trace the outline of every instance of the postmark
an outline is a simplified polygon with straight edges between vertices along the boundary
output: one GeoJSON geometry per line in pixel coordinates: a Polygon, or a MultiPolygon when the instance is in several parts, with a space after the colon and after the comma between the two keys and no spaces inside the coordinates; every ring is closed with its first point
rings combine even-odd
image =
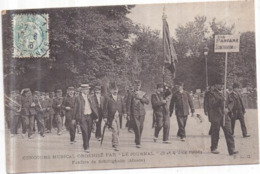
{"type": "Polygon", "coordinates": [[[47,14],[18,14],[13,16],[13,57],[16,58],[42,58],[40,57],[48,58],[49,56],[49,36],[48,32],[49,28],[48,19],[49,21],[49,15],[47,14]]]}

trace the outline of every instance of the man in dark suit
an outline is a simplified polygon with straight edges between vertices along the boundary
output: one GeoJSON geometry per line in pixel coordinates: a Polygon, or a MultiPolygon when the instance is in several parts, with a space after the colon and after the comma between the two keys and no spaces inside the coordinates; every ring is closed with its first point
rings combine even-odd
{"type": "Polygon", "coordinates": [[[185,129],[186,124],[188,115],[189,115],[189,107],[191,110],[192,115],[195,111],[192,100],[188,92],[183,89],[183,83],[178,83],[176,87],[179,90],[173,94],[171,99],[170,106],[170,115],[171,117],[175,106],[175,112],[177,119],[179,130],[178,128],[177,136],[180,137],[181,141],[185,141],[186,136],[185,129]]]}
{"type": "Polygon", "coordinates": [[[144,121],[145,117],[145,110],[144,106],[145,104],[148,105],[149,103],[146,93],[140,90],[141,86],[141,81],[139,80],[135,80],[134,85],[134,91],[130,98],[130,100],[127,107],[127,115],[131,115],[133,122],[133,126],[135,134],[135,140],[136,146],[137,148],[141,148],[141,139],[143,128],[144,121]]]}
{"type": "Polygon", "coordinates": [[[208,100],[210,106],[210,110],[209,108],[208,113],[210,116],[210,120],[212,129],[211,140],[211,151],[213,154],[217,154],[220,152],[216,149],[218,148],[219,135],[220,127],[223,129],[225,137],[227,144],[229,154],[232,155],[238,153],[235,149],[235,144],[234,139],[231,133],[231,120],[228,113],[230,111],[226,108],[224,108],[224,103],[225,99],[223,93],[223,82],[220,78],[215,80],[215,88],[212,92],[208,99],[208,100]]]}
{"type": "Polygon", "coordinates": [[[65,111],[66,124],[68,129],[69,129],[70,135],[70,143],[73,144],[77,141],[75,141],[76,127],[76,119],[74,113],[75,115],[75,108],[76,98],[74,96],[74,87],[69,87],[68,90],[68,96],[64,98],[63,103],[62,105],[65,111]]]}
{"type": "Polygon", "coordinates": [[[81,128],[83,141],[83,146],[84,150],[88,153],[90,152],[89,147],[89,143],[91,135],[92,125],[93,127],[93,121],[98,121],[97,112],[97,107],[93,98],[89,96],[89,88],[90,88],[88,84],[82,84],[81,87],[81,94],[77,97],[75,105],[75,111],[76,121],[79,122],[81,128]]]}
{"type": "Polygon", "coordinates": [[[56,92],[56,96],[53,101],[53,106],[52,104],[54,111],[54,118],[57,128],[57,134],[60,135],[61,135],[62,127],[62,117],[61,119],[62,111],[62,102],[63,104],[62,90],[60,89],[59,88],[56,92]]]}
{"type": "MultiPolygon", "coordinates": [[[[209,117],[208,118],[209,122],[212,122],[209,120],[211,120],[209,112],[210,108],[211,110],[209,103],[209,98],[211,94],[212,96],[212,92],[214,89],[214,85],[213,85],[207,89],[205,93],[204,100],[204,114],[209,117]]],[[[212,129],[212,128],[211,126],[208,134],[211,135],[212,129]]]]}
{"type": "MultiPolygon", "coordinates": [[[[125,98],[125,105],[128,106],[130,101],[131,101],[131,97],[134,91],[134,87],[131,85],[130,85],[128,90],[127,93],[127,94],[125,98]]],[[[127,114],[127,118],[126,127],[128,127],[128,132],[133,133],[133,116],[132,118],[131,114],[130,112],[128,116],[127,114]]]]}
{"type": "Polygon", "coordinates": [[[99,120],[98,121],[96,124],[96,129],[95,136],[98,140],[99,142],[101,139],[101,125],[103,116],[104,102],[105,98],[102,94],[101,96],[101,86],[95,86],[94,90],[95,94],[94,97],[94,101],[96,102],[98,113],[97,112],[98,116],[97,114],[99,120]]]}
{"type": "Polygon", "coordinates": [[[105,98],[104,109],[104,122],[107,123],[108,127],[111,128],[112,132],[112,146],[116,152],[117,151],[119,150],[119,139],[120,121],[120,117],[124,116],[125,118],[126,116],[126,114],[124,102],[121,96],[119,95],[118,94],[118,88],[115,82],[114,82],[109,85],[110,90],[110,95],[109,95],[105,98]]]}
{"type": "Polygon", "coordinates": [[[245,108],[243,102],[241,98],[241,95],[239,91],[239,85],[238,83],[234,83],[233,85],[233,89],[229,96],[230,101],[229,99],[228,106],[229,108],[232,113],[231,121],[232,135],[234,135],[234,131],[235,125],[236,120],[239,120],[240,122],[241,127],[243,136],[244,138],[249,137],[251,136],[247,134],[247,131],[244,118],[245,110],[245,108]]]}
{"type": "Polygon", "coordinates": [[[22,107],[21,111],[22,119],[22,129],[23,137],[24,137],[27,131],[28,128],[28,136],[31,140],[32,137],[34,124],[34,121],[36,113],[35,107],[36,105],[35,101],[33,99],[32,94],[29,88],[28,88],[21,90],[21,94],[23,95],[21,99],[22,107]]]}
{"type": "MultiPolygon", "coordinates": [[[[170,123],[169,110],[167,97],[172,93],[168,92],[167,95],[166,97],[166,91],[164,91],[164,85],[162,84],[157,84],[157,90],[151,97],[151,102],[153,110],[154,122],[155,131],[154,132],[154,142],[156,142],[158,138],[159,133],[162,127],[163,127],[163,143],[169,144],[170,142],[168,141],[169,137],[170,123]]],[[[170,91],[167,89],[166,89],[166,90],[170,91]]]]}

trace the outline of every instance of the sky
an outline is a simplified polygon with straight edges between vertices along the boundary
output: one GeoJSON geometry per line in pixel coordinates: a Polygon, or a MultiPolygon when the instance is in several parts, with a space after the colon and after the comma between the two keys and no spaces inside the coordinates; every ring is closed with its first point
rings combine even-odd
{"type": "Polygon", "coordinates": [[[194,21],[194,17],[199,16],[207,16],[207,23],[211,21],[215,17],[218,22],[225,22],[229,26],[235,24],[234,34],[238,34],[240,32],[251,31],[255,31],[254,18],[254,2],[250,0],[249,1],[223,2],[205,2],[183,3],[174,3],[162,5],[163,4],[141,5],[136,5],[136,7],[132,9],[130,14],[127,16],[135,23],[144,25],[154,29],[162,31],[162,19],[163,9],[165,5],[165,13],[167,16],[167,21],[169,25],[171,35],[175,36],[175,30],[178,26],[183,25],[190,21],[194,21]]]}

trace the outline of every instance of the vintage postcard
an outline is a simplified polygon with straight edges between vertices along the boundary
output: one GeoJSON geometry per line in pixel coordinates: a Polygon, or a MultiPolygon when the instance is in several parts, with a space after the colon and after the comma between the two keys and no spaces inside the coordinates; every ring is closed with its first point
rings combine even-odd
{"type": "Polygon", "coordinates": [[[77,171],[116,169],[230,165],[259,164],[257,91],[254,0],[232,1],[128,5],[58,8],[15,10],[2,10],[3,61],[4,75],[5,130],[7,173],[77,171]]]}

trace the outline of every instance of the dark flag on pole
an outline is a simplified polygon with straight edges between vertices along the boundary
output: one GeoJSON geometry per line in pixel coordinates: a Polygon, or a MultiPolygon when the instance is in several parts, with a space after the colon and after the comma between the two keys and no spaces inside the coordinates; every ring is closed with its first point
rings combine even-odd
{"type": "Polygon", "coordinates": [[[176,52],[173,46],[172,41],[170,37],[169,27],[167,21],[166,22],[166,17],[164,14],[163,19],[163,47],[164,51],[163,52],[164,62],[164,66],[168,69],[170,70],[173,75],[173,78],[175,78],[175,71],[176,69],[175,64],[177,61],[177,57],[176,52]]]}

